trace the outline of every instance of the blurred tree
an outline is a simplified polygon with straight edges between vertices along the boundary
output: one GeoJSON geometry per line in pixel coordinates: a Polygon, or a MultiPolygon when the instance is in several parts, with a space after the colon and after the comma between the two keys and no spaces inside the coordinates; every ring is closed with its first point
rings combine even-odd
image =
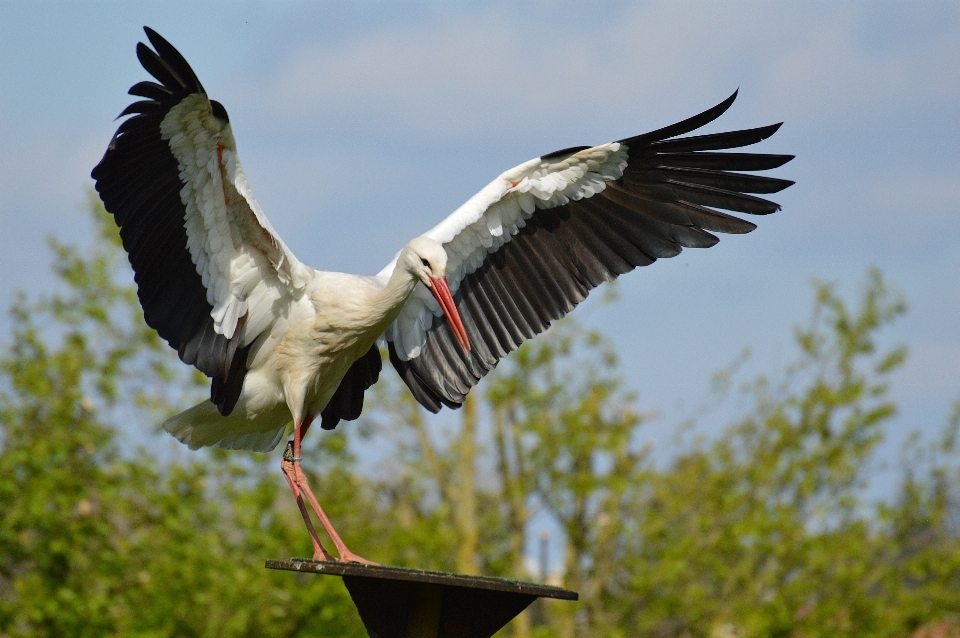
{"type": "MultiPolygon", "coordinates": [[[[635,445],[642,420],[632,407],[633,397],[620,391],[621,381],[615,374],[616,358],[610,346],[596,332],[586,331],[573,322],[563,322],[543,338],[521,349],[505,370],[490,385],[487,394],[493,418],[496,463],[501,481],[498,497],[511,533],[511,573],[516,576],[527,575],[523,561],[532,510],[539,509],[558,523],[564,532],[566,549],[561,566],[565,585],[580,592],[579,617],[574,617],[575,606],[548,603],[550,624],[542,628],[547,635],[597,635],[616,624],[605,602],[617,595],[619,570],[628,521],[620,515],[643,475],[646,452],[635,445]]],[[[521,623],[517,635],[525,634],[521,623]]]]}
{"type": "MultiPolygon", "coordinates": [[[[12,309],[13,339],[0,364],[3,381],[0,396],[0,422],[3,428],[0,474],[0,629],[13,635],[79,635],[85,632],[111,634],[113,601],[122,592],[117,577],[125,561],[114,535],[114,517],[123,515],[128,474],[137,470],[120,461],[113,431],[98,417],[127,398],[120,386],[125,374],[140,377],[141,367],[130,365],[141,353],[147,356],[157,349],[156,340],[136,319],[123,314],[136,306],[128,291],[113,286],[117,242],[101,211],[95,253],[88,259],[81,258],[75,248],[51,242],[56,258],[56,273],[69,292],[31,306],[19,297],[12,309]]],[[[167,374],[161,363],[156,361],[152,371],[161,376],[167,374]]]]}
{"type": "MultiPolygon", "coordinates": [[[[567,320],[517,350],[487,382],[485,391],[475,392],[464,406],[461,420],[451,419],[442,433],[428,433],[421,410],[398,383],[385,382],[374,413],[375,430],[395,446],[400,466],[383,479],[383,492],[391,497],[389,507],[402,513],[394,519],[409,538],[402,561],[406,564],[525,579],[539,577],[529,572],[526,561],[531,519],[538,511],[553,517],[565,531],[567,547],[562,566],[567,586],[578,589],[591,618],[602,615],[617,562],[622,531],[618,510],[626,503],[644,454],[633,449],[634,434],[642,419],[630,408],[630,396],[620,392],[620,381],[613,373],[617,361],[611,349],[598,334],[567,320]]],[[[574,635],[578,630],[569,604],[550,605],[550,635],[574,635]]],[[[524,614],[509,627],[514,636],[531,636],[530,617],[524,614]]],[[[596,629],[599,625],[591,620],[582,628],[596,629]]]]}
{"type": "MultiPolygon", "coordinates": [[[[960,582],[960,544],[954,522],[960,510],[947,496],[955,491],[960,475],[949,476],[948,463],[915,458],[908,465],[902,495],[896,504],[875,509],[862,490],[874,467],[871,456],[897,409],[889,394],[889,375],[905,361],[906,348],[879,349],[876,333],[904,312],[904,304],[875,270],[870,273],[856,308],[849,307],[828,284],[819,284],[810,326],[796,331],[801,357],[775,389],[764,377],[751,387],[754,410],[719,436],[677,456],[665,470],[651,473],[644,488],[636,492],[637,533],[628,568],[633,576],[631,607],[624,607],[626,625],[650,635],[830,636],[835,635],[906,636],[933,622],[960,628],[960,598],[954,595],[960,582]],[[929,471],[929,480],[918,482],[910,475],[929,471]]],[[[949,450],[960,418],[955,415],[941,450],[949,450]]]]}
{"type": "MultiPolygon", "coordinates": [[[[905,492],[901,506],[885,510],[886,522],[862,496],[877,443],[897,410],[889,395],[889,376],[905,361],[906,348],[879,349],[876,335],[905,311],[905,304],[876,271],[871,271],[857,306],[851,308],[828,284],[818,284],[811,321],[795,334],[801,357],[777,384],[761,377],[748,388],[754,408],[718,436],[672,451],[665,466],[653,464],[637,437],[643,422],[630,395],[621,392],[613,354],[598,335],[567,321],[520,349],[489,379],[462,423],[449,422],[443,436],[429,436],[418,408],[403,393],[381,399],[389,417],[379,427],[402,449],[402,490],[393,483],[394,506],[416,514],[397,519],[408,523],[412,540],[474,550],[485,574],[531,578],[526,562],[533,514],[548,514],[564,531],[563,584],[582,593],[579,606],[556,603],[536,625],[523,616],[511,625],[512,636],[738,635],[907,635],[930,620],[955,620],[954,592],[959,571],[957,535],[944,529],[947,517],[944,470],[922,486],[928,496],[905,492]],[[927,548],[906,561],[903,528],[915,509],[927,548]],[[479,543],[455,512],[466,502],[484,503],[479,543]],[[894,600],[939,601],[911,614],[904,605],[892,612],[894,600]],[[478,430],[489,445],[475,443],[478,430]],[[910,578],[911,568],[924,576],[910,578]]],[[[434,545],[428,555],[448,557],[444,568],[459,566],[434,545]]]]}
{"type": "MultiPolygon", "coordinates": [[[[196,395],[196,388],[182,379],[171,384],[182,365],[144,324],[133,290],[114,281],[122,253],[113,220],[95,204],[96,242],[87,257],[74,248],[51,241],[56,259],[55,270],[66,292],[31,305],[21,296],[12,308],[13,336],[0,361],[0,636],[363,636],[363,631],[343,586],[331,579],[303,579],[262,569],[263,556],[286,556],[294,546],[309,552],[296,511],[281,498],[276,474],[253,455],[221,455],[211,464],[199,453],[187,464],[173,459],[162,465],[144,451],[123,453],[113,419],[142,424],[159,422],[167,396],[196,395]]],[[[345,502],[365,500],[371,493],[355,489],[351,461],[341,443],[329,438],[323,449],[313,448],[313,455],[323,455],[330,473],[319,477],[332,511],[343,512],[345,502]]],[[[350,520],[354,538],[371,527],[360,520],[350,520]]]]}
{"type": "MultiPolygon", "coordinates": [[[[644,420],[621,383],[612,349],[598,334],[566,321],[511,355],[459,411],[429,430],[423,413],[393,376],[386,373],[361,422],[307,439],[312,480],[329,513],[362,551],[384,563],[533,579],[528,559],[533,522],[550,519],[563,536],[557,577],[581,594],[581,603],[545,602],[537,615],[523,615],[503,633],[515,636],[934,636],[960,626],[960,477],[956,455],[960,402],[938,445],[913,444],[906,450],[899,494],[878,508],[863,495],[877,444],[896,411],[888,387],[890,375],[904,361],[905,348],[879,349],[876,334],[904,311],[903,301],[872,271],[854,308],[829,285],[818,284],[812,320],[796,334],[801,357],[777,383],[762,377],[747,388],[752,408],[718,436],[697,438],[653,460],[638,440],[644,420]],[[366,453],[383,463],[359,462],[350,441],[360,435],[366,453]]],[[[0,636],[363,636],[363,629],[339,580],[263,570],[262,559],[312,551],[298,514],[275,467],[276,457],[215,450],[191,454],[153,428],[173,406],[189,405],[204,391],[144,323],[133,290],[114,281],[123,258],[112,219],[95,204],[96,243],[88,252],[51,241],[63,293],[33,303],[20,296],[12,306],[12,337],[0,356],[0,636]],[[118,434],[126,424],[137,424],[133,437],[118,434]]]]}
{"type": "Polygon", "coordinates": [[[859,498],[872,453],[882,435],[882,427],[896,412],[888,394],[887,377],[906,357],[902,346],[881,353],[876,346],[876,332],[904,312],[904,304],[873,271],[857,308],[851,310],[829,285],[819,284],[810,327],[796,331],[801,357],[776,389],[763,377],[752,388],[754,411],[714,441],[699,444],[675,459],[665,471],[652,473],[644,489],[636,492],[637,535],[628,565],[636,598],[629,612],[637,629],[658,634],[833,635],[854,631],[862,636],[881,627],[882,599],[874,595],[876,579],[886,566],[875,560],[870,520],[859,498]]]}
{"type": "Polygon", "coordinates": [[[879,558],[890,568],[883,576],[882,585],[888,596],[888,603],[884,609],[886,622],[923,635],[933,635],[954,636],[960,635],[960,598],[956,594],[960,589],[960,466],[957,445],[960,428],[960,401],[958,401],[940,439],[925,445],[915,435],[905,450],[902,472],[904,477],[898,496],[891,505],[880,507],[883,537],[888,541],[881,546],[879,558]]]}

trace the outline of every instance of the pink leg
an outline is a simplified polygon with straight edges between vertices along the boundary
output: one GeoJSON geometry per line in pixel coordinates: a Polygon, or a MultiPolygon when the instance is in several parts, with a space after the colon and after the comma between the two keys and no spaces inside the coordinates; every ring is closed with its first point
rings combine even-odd
{"type": "Polygon", "coordinates": [[[281,463],[281,467],[287,481],[296,498],[297,504],[311,537],[314,548],[313,560],[319,560],[329,561],[334,559],[322,546],[305,506],[299,489],[294,478],[294,464],[284,458],[281,463]]]}
{"type": "Polygon", "coordinates": [[[373,565],[379,564],[363,558],[349,550],[338,534],[309,487],[306,477],[303,473],[300,464],[300,456],[301,441],[313,420],[313,415],[307,415],[304,419],[302,424],[295,423],[292,456],[288,459],[286,453],[282,465],[282,469],[296,496],[303,515],[315,544],[323,558],[318,558],[315,551],[315,560],[335,560],[373,565]],[[335,545],[339,555],[339,559],[333,559],[320,545],[313,527],[308,517],[300,493],[305,494],[319,520],[335,545]]]}

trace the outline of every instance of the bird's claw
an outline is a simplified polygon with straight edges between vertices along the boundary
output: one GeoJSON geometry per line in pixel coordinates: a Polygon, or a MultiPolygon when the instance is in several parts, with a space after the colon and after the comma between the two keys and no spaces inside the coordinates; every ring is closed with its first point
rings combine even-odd
{"type": "Polygon", "coordinates": [[[334,556],[326,551],[322,546],[315,545],[315,551],[312,559],[316,561],[342,563],[354,563],[372,566],[380,566],[381,564],[364,558],[345,548],[341,551],[339,556],[334,556]]]}
{"type": "Polygon", "coordinates": [[[356,563],[371,566],[380,566],[381,564],[364,558],[350,551],[346,551],[336,558],[336,562],[349,563],[356,563]]]}
{"type": "Polygon", "coordinates": [[[324,550],[322,547],[317,547],[314,552],[313,559],[314,561],[331,562],[336,562],[337,559],[324,550]]]}

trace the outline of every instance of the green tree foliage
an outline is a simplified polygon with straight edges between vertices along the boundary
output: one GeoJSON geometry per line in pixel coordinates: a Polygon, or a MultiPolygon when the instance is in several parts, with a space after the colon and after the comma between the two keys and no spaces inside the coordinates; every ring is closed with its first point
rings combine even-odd
{"type": "MultiPolygon", "coordinates": [[[[472,562],[488,574],[530,578],[525,561],[533,513],[548,514],[564,531],[563,585],[580,591],[581,604],[550,603],[538,619],[520,618],[511,625],[513,635],[571,636],[856,635],[905,636],[935,622],[960,622],[960,565],[958,475],[947,463],[952,448],[943,443],[938,457],[916,458],[906,467],[929,477],[923,480],[908,476],[897,503],[878,507],[864,496],[877,445],[897,412],[889,393],[889,377],[905,361],[905,347],[879,348],[877,333],[905,312],[905,304],[875,270],[870,272],[857,304],[848,304],[829,284],[816,284],[814,310],[806,327],[796,329],[799,358],[777,382],[762,377],[748,387],[749,412],[718,435],[669,451],[658,464],[638,442],[644,424],[632,396],[622,393],[614,356],[601,337],[566,321],[520,350],[482,387],[479,411],[486,423],[477,425],[477,405],[441,436],[430,437],[416,408],[404,394],[380,399],[393,406],[379,428],[400,441],[402,489],[392,506],[409,509],[410,538],[428,520],[427,528],[477,553],[472,562]],[[465,517],[449,515],[468,502],[479,503],[480,535],[460,526],[465,517]],[[463,450],[470,450],[473,470],[465,481],[463,450]],[[467,487],[477,492],[468,500],[462,496],[467,487]],[[478,430],[487,445],[477,445],[478,430]]],[[[452,550],[443,566],[454,567],[452,550]]]]}
{"type": "MultiPolygon", "coordinates": [[[[197,455],[190,461],[161,464],[144,450],[125,454],[114,420],[148,431],[164,407],[155,397],[197,394],[186,382],[170,391],[174,358],[144,326],[133,291],[114,282],[119,252],[116,228],[101,207],[96,209],[98,240],[90,256],[81,256],[74,248],[54,243],[56,271],[67,292],[32,305],[21,299],[13,305],[13,338],[0,359],[0,425],[0,636],[221,636],[364,635],[344,589],[335,580],[299,579],[262,569],[263,559],[307,550],[295,509],[277,506],[281,490],[273,471],[249,456],[219,454],[213,461],[197,455]]],[[[333,510],[344,509],[350,485],[330,478],[327,493],[333,510]]],[[[341,472],[349,459],[336,450],[329,452],[331,473],[341,472]]],[[[355,524],[354,533],[361,537],[365,525],[355,524]]]]}
{"type": "MultiPolygon", "coordinates": [[[[903,300],[873,271],[852,305],[827,284],[818,284],[811,320],[795,334],[799,358],[782,376],[758,379],[746,388],[746,414],[714,436],[697,436],[654,457],[640,442],[646,419],[622,383],[611,348],[600,336],[567,321],[517,351],[473,393],[463,410],[434,427],[393,376],[386,373],[361,421],[309,437],[304,466],[325,508],[356,551],[389,564],[527,578],[533,520],[551,519],[564,536],[558,583],[581,592],[580,603],[544,601],[509,625],[505,636],[922,636],[960,626],[960,475],[955,461],[960,402],[940,441],[914,440],[903,453],[903,482],[879,505],[865,496],[877,446],[897,413],[889,391],[890,376],[904,360],[905,348],[881,349],[877,333],[904,312],[903,300]],[[360,463],[354,449],[377,455],[383,463],[360,463]]],[[[214,451],[190,453],[156,429],[163,416],[202,397],[204,390],[144,324],[129,282],[112,219],[95,205],[96,242],[89,252],[51,242],[62,293],[39,301],[17,298],[11,312],[12,333],[0,356],[0,636],[365,636],[340,580],[263,570],[263,559],[310,554],[310,543],[273,456],[214,451]]]]}
{"type": "Polygon", "coordinates": [[[668,627],[695,635],[732,628],[746,635],[833,635],[853,632],[865,635],[889,625],[883,615],[889,593],[878,590],[876,578],[895,567],[875,557],[875,541],[882,541],[860,498],[871,454],[882,436],[882,427],[895,413],[886,378],[904,359],[904,348],[878,352],[875,332],[903,312],[903,303],[888,290],[877,272],[872,273],[858,307],[851,309],[828,285],[818,285],[814,316],[808,328],[796,331],[802,357],[777,389],[761,378],[752,390],[755,406],[744,419],[728,428],[723,436],[679,456],[666,471],[652,473],[637,498],[638,532],[630,566],[634,588],[643,607],[633,610],[638,627],[651,631],[668,627]]]}

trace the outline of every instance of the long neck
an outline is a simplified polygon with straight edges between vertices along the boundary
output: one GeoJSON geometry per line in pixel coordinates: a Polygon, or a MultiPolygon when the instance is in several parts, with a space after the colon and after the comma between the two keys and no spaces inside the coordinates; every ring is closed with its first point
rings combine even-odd
{"type": "Polygon", "coordinates": [[[398,315],[404,304],[418,282],[418,278],[407,270],[398,264],[387,283],[376,296],[375,304],[385,315],[386,323],[391,323],[398,315]]]}

